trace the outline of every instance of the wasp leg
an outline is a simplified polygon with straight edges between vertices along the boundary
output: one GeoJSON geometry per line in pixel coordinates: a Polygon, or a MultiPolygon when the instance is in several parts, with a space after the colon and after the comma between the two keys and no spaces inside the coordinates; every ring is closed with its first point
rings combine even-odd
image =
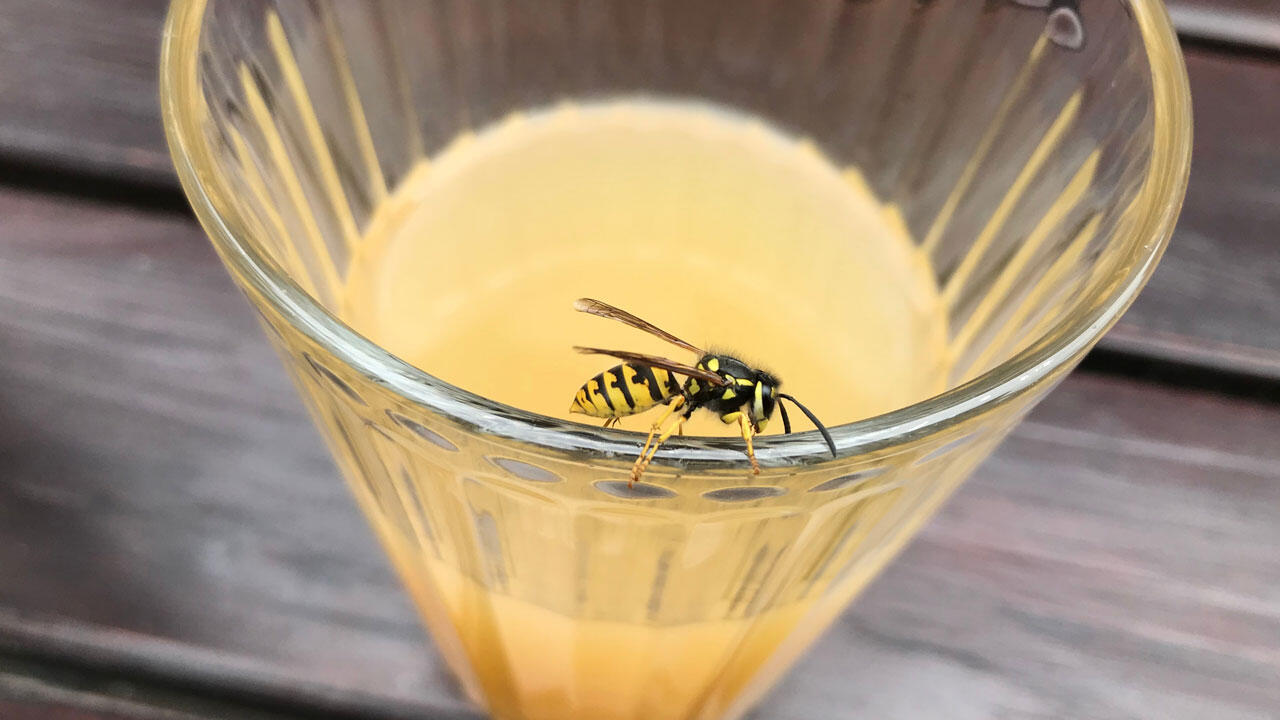
{"type": "Polygon", "coordinates": [[[606,419],[602,426],[602,427],[607,429],[615,426],[619,423],[621,418],[617,417],[612,417],[606,419]]]}
{"type": "Polygon", "coordinates": [[[685,396],[677,395],[668,405],[667,411],[656,421],[652,425],[646,442],[632,469],[629,487],[639,480],[660,445],[667,440],[675,430],[681,430],[688,416],[681,417],[669,430],[661,431],[663,427],[674,413],[685,404],[685,396]],[[655,443],[655,436],[661,433],[655,443]]]}
{"type": "Polygon", "coordinates": [[[672,422],[654,441],[648,449],[647,455],[642,454],[633,466],[631,478],[628,484],[629,488],[639,480],[653,459],[659,447],[675,433],[682,430],[684,424],[688,419],[688,415],[681,415],[672,422]]]}
{"type": "Polygon", "coordinates": [[[677,410],[686,403],[684,395],[676,395],[667,406],[666,412],[657,420],[652,425],[645,444],[640,455],[641,459],[646,455],[655,436],[670,417],[677,410]]]}
{"type": "Polygon", "coordinates": [[[745,413],[739,412],[735,412],[720,417],[724,423],[729,424],[736,421],[740,427],[743,439],[746,445],[746,452],[752,466],[754,475],[760,474],[760,468],[754,453],[753,440],[754,433],[750,422],[745,413]]]}

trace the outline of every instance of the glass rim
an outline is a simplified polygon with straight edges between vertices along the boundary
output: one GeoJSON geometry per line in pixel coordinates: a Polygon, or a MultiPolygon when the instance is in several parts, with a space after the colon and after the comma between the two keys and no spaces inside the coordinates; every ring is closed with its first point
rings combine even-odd
{"type": "MultiPolygon", "coordinates": [[[[466,391],[403,361],[347,325],[293,281],[247,237],[237,237],[212,199],[230,194],[207,145],[201,142],[197,110],[203,107],[196,62],[207,0],[172,0],[161,45],[160,100],[166,137],[179,179],[201,225],[237,281],[246,284],[296,330],[358,372],[402,397],[465,427],[545,450],[588,454],[604,462],[636,454],[636,432],[582,424],[511,407],[466,391]]],[[[1107,242],[1126,242],[1132,247],[1116,274],[1092,281],[1091,295],[1110,284],[1108,292],[1085,313],[1065,317],[1039,335],[1021,351],[973,379],[924,400],[882,414],[829,428],[841,459],[932,435],[970,416],[988,412],[1033,389],[1087,351],[1114,324],[1148,280],[1169,242],[1184,196],[1189,173],[1192,129],[1189,82],[1174,28],[1161,0],[1128,0],[1140,32],[1152,83],[1152,145],[1149,168],[1133,206],[1138,212],[1134,222],[1116,231],[1107,242]]],[[[712,461],[732,471],[748,466],[738,437],[672,437],[655,459],[655,467],[683,460],[712,461]]],[[[763,436],[755,442],[761,462],[772,465],[814,464],[834,461],[818,433],[810,430],[788,435],[763,436]]]]}

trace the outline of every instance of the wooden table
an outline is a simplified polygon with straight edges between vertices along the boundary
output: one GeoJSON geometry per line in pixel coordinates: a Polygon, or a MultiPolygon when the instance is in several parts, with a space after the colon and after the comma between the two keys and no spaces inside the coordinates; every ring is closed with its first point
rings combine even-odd
{"type": "MultiPolygon", "coordinates": [[[[155,46],[164,5],[158,0],[0,0],[0,718],[87,720],[154,718],[476,718],[456,694],[251,315],[184,206],[164,150],[155,99],[155,46]]],[[[1280,114],[1280,10],[1266,0],[1187,0],[1173,7],[1184,33],[1196,108],[1196,148],[1192,183],[1175,242],[1147,291],[1098,351],[1035,412],[753,716],[759,720],[854,718],[1280,718],[1280,114]]]]}

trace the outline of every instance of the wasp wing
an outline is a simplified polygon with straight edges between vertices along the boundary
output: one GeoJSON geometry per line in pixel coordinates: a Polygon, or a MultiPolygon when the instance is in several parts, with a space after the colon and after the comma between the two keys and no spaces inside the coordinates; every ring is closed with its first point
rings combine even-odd
{"type": "Polygon", "coordinates": [[[704,351],[634,315],[604,302],[588,298],[580,298],[573,303],[576,310],[601,317],[616,320],[635,328],[651,334],[684,349],[702,356],[704,351]]]}
{"type": "Polygon", "coordinates": [[[704,381],[714,386],[724,386],[729,383],[718,374],[664,358],[641,353],[576,346],[575,351],[586,354],[599,354],[613,357],[631,363],[665,369],[669,371],[704,381]]]}

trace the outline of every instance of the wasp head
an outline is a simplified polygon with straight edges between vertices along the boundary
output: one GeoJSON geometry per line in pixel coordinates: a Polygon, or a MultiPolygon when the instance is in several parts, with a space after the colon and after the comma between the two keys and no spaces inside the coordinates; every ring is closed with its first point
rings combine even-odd
{"type": "Polygon", "coordinates": [[[767,426],[777,406],[779,381],[776,377],[764,371],[756,370],[754,380],[753,395],[747,409],[748,416],[756,432],[763,432],[767,426]]]}

